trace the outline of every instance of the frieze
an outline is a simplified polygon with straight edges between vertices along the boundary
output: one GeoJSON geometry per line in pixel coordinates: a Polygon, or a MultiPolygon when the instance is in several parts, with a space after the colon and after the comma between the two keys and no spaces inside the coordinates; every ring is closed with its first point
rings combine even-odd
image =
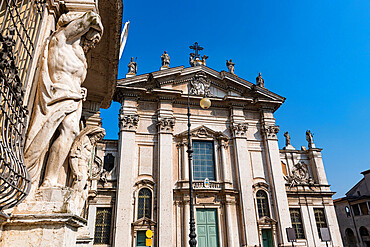
{"type": "Polygon", "coordinates": [[[139,119],[139,115],[135,114],[130,114],[132,115],[120,115],[119,119],[120,129],[123,130],[127,130],[136,131],[137,127],[138,127],[139,119]]]}

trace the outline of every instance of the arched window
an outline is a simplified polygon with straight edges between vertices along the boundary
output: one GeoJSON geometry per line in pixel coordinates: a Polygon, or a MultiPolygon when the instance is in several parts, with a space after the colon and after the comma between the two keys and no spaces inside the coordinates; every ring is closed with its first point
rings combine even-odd
{"type": "Polygon", "coordinates": [[[348,227],[345,231],[345,239],[347,243],[348,246],[357,246],[357,241],[353,231],[349,228],[348,227]]]}
{"type": "Polygon", "coordinates": [[[146,188],[144,188],[140,190],[138,196],[138,219],[145,217],[150,219],[151,217],[152,199],[152,194],[150,190],[146,188]]]}
{"type": "Polygon", "coordinates": [[[270,216],[269,211],[268,202],[268,198],[266,192],[262,191],[264,190],[259,190],[256,194],[257,206],[258,210],[259,218],[261,218],[265,216],[270,216]]]}
{"type": "Polygon", "coordinates": [[[104,164],[103,168],[107,171],[110,172],[114,167],[114,163],[115,157],[110,153],[108,153],[108,154],[104,156],[104,164]]]}
{"type": "Polygon", "coordinates": [[[361,226],[359,230],[361,237],[365,237],[369,236],[369,234],[367,228],[363,226],[361,226]]]}

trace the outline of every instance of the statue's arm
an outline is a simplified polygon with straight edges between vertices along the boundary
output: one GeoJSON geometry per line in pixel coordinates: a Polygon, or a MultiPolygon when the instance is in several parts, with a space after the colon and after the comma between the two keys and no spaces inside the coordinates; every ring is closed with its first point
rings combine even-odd
{"type": "Polygon", "coordinates": [[[100,17],[99,15],[93,12],[87,12],[81,17],[74,20],[64,28],[64,34],[68,42],[69,41],[79,38],[89,31],[92,28],[98,31],[98,32],[102,32],[103,30],[103,26],[101,22],[100,17]]]}

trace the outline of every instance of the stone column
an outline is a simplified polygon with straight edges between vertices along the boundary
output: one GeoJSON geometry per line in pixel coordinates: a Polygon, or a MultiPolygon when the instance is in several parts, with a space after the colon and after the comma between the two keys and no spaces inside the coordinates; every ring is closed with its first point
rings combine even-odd
{"type": "Polygon", "coordinates": [[[227,246],[230,247],[236,246],[240,246],[238,232],[238,224],[236,214],[235,215],[236,209],[235,204],[235,200],[229,196],[226,196],[225,203],[226,226],[227,232],[227,246]]]}
{"type": "Polygon", "coordinates": [[[326,198],[328,199],[324,199],[325,207],[325,212],[327,220],[327,224],[330,232],[332,244],[334,247],[341,246],[342,246],[342,241],[339,228],[335,210],[332,199],[330,198],[326,198]]]}
{"type": "Polygon", "coordinates": [[[245,121],[243,109],[234,107],[231,110],[232,121],[231,128],[233,135],[235,158],[239,191],[241,214],[243,230],[239,232],[243,235],[243,241],[242,246],[252,246],[259,245],[257,227],[257,223],[255,215],[256,211],[254,205],[253,191],[252,189],[253,179],[251,167],[250,155],[248,150],[246,134],[248,129],[248,125],[245,121]]]}
{"type": "Polygon", "coordinates": [[[321,185],[328,185],[328,183],[324,167],[322,159],[321,152],[322,149],[315,148],[311,148],[308,150],[308,154],[310,159],[310,165],[312,169],[313,173],[313,177],[315,181],[316,182],[321,185]]]}
{"type": "Polygon", "coordinates": [[[220,145],[219,145],[221,160],[222,173],[223,177],[223,182],[227,183],[231,183],[232,182],[231,175],[231,169],[230,165],[227,161],[227,154],[226,150],[227,146],[227,141],[225,140],[220,140],[220,145]]]}
{"type": "Polygon", "coordinates": [[[121,104],[122,104],[119,117],[120,132],[119,133],[119,163],[117,167],[117,175],[116,210],[116,215],[113,232],[114,236],[113,246],[118,247],[131,247],[131,241],[132,237],[131,228],[131,224],[133,221],[133,184],[136,150],[135,138],[136,132],[138,126],[139,118],[137,114],[137,98],[125,98],[121,104]]]}
{"type": "Polygon", "coordinates": [[[157,216],[158,246],[165,246],[170,247],[175,245],[174,236],[174,228],[173,224],[174,220],[173,203],[173,189],[174,185],[173,176],[173,129],[175,121],[172,110],[172,102],[168,100],[161,100],[160,98],[157,114],[158,119],[157,123],[158,133],[158,162],[157,193],[157,216]]]}
{"type": "Polygon", "coordinates": [[[187,154],[187,142],[185,141],[182,142],[181,151],[182,151],[181,156],[182,174],[181,179],[187,181],[189,180],[189,168],[187,154]]]}
{"type": "Polygon", "coordinates": [[[286,228],[291,227],[290,215],[288,201],[285,189],[285,179],[284,181],[281,165],[279,148],[278,145],[277,134],[279,130],[279,126],[275,126],[275,120],[271,110],[266,110],[261,112],[261,121],[262,123],[261,130],[263,134],[266,158],[269,174],[271,184],[271,188],[272,198],[274,200],[275,210],[276,219],[278,222],[279,245],[284,245],[289,243],[287,239],[286,228]]]}
{"type": "Polygon", "coordinates": [[[183,243],[182,247],[188,247],[189,245],[189,238],[190,228],[189,224],[190,218],[190,201],[188,196],[186,199],[184,197],[184,205],[183,210],[184,215],[183,220],[183,243]]]}

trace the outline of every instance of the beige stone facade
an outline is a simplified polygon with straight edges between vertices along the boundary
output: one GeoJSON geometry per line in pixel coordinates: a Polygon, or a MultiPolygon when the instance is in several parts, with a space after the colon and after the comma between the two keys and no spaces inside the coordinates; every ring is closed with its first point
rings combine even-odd
{"type": "Polygon", "coordinates": [[[100,226],[95,225],[97,209],[108,208],[112,212],[109,236],[104,245],[125,247],[142,246],[143,231],[150,229],[154,232],[153,246],[188,246],[189,234],[189,166],[187,156],[187,96],[190,88],[191,137],[195,150],[193,163],[195,216],[198,239],[198,246],[249,246],[292,246],[287,237],[286,228],[292,227],[292,218],[295,229],[302,232],[294,246],[327,246],[319,237],[318,228],[328,228],[331,236],[330,246],[343,246],[334,209],[331,191],[327,182],[320,149],[315,147],[313,140],[309,140],[309,148],[296,149],[290,145],[279,151],[277,136],[279,130],[273,114],[283,103],[285,99],[261,86],[256,85],[225,71],[219,72],[202,65],[188,68],[177,67],[119,80],[115,97],[121,104],[119,141],[102,141],[100,148],[100,158],[114,156],[114,167],[109,178],[98,182],[96,195],[89,203],[89,226],[91,237],[102,234],[100,226]],[[203,96],[198,89],[206,89],[213,104],[208,110],[200,108],[199,101],[203,96]],[[207,222],[202,222],[204,215],[208,215],[207,222]],[[207,153],[208,160],[202,161],[207,153]]]}

